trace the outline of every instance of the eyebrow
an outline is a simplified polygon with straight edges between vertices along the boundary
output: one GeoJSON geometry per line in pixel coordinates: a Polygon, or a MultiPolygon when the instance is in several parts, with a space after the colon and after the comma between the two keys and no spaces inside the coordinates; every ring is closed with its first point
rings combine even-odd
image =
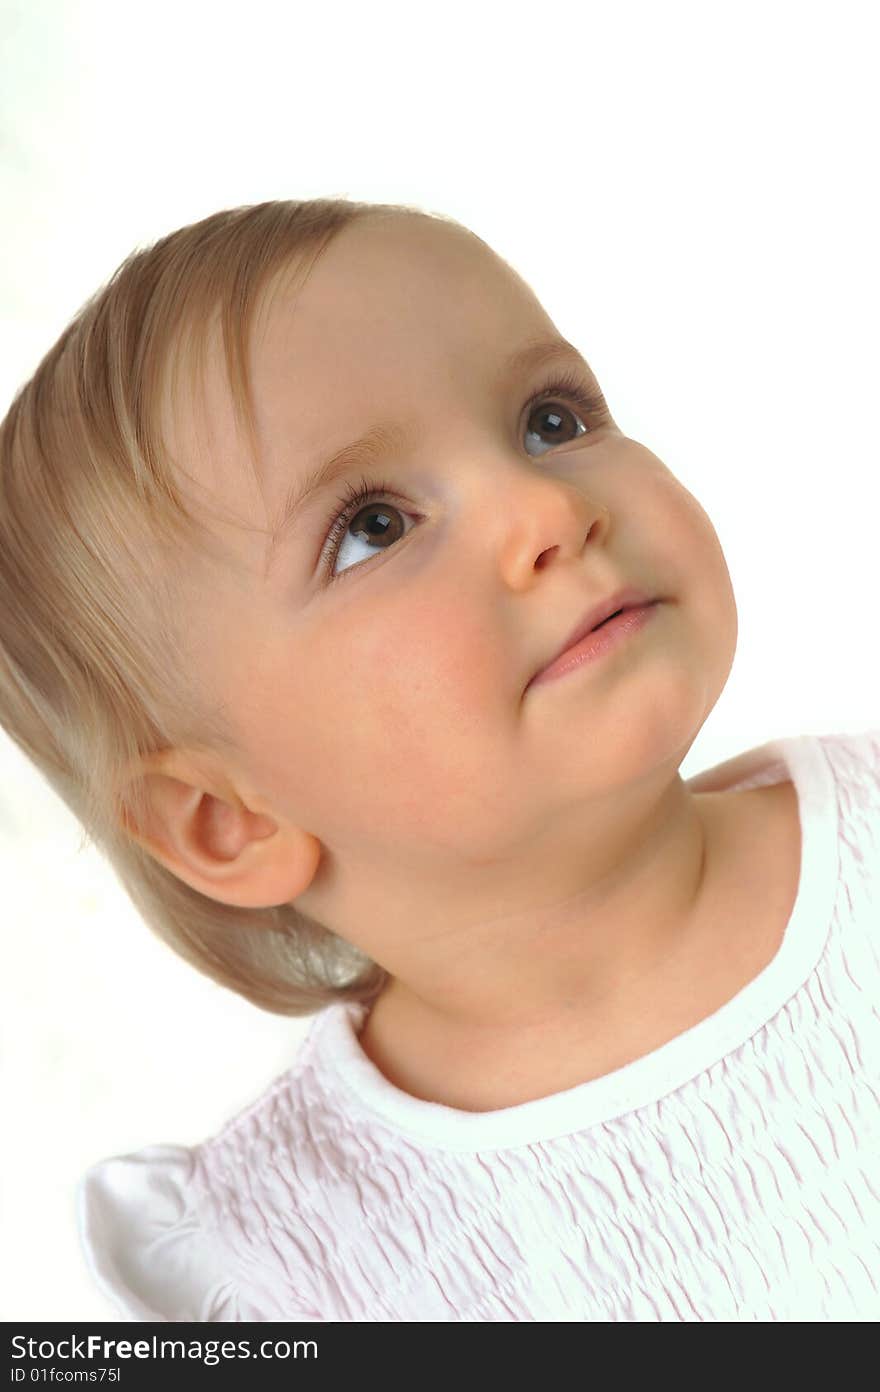
{"type": "MultiPolygon", "coordinates": [[[[317,463],[305,476],[292,484],[276,516],[264,558],[263,579],[267,580],[277,557],[295,530],[296,522],[311,499],[356,467],[366,470],[394,452],[404,450],[410,434],[395,422],[382,422],[374,425],[358,438],[317,463]]],[[[528,340],[503,363],[498,386],[504,386],[508,381],[556,361],[576,359],[582,366],[588,367],[581,353],[569,342],[559,337],[528,340]]]]}

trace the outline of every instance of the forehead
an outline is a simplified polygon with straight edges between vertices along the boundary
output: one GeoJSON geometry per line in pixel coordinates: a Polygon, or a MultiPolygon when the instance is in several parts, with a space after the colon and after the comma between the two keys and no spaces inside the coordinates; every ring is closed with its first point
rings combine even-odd
{"type": "Polygon", "coordinates": [[[382,417],[413,418],[427,414],[430,402],[461,401],[464,392],[479,400],[498,363],[523,337],[554,327],[528,286],[486,245],[465,230],[425,218],[385,217],[349,226],[331,242],[305,283],[290,288],[284,277],[268,296],[254,333],[252,361],[255,406],[269,447],[281,440],[305,462],[343,444],[382,417]]]}
{"type": "Polygon", "coordinates": [[[377,384],[412,364],[432,372],[472,366],[485,353],[504,346],[531,319],[544,314],[526,285],[491,249],[467,231],[429,218],[379,216],[348,226],[331,241],[304,284],[290,285],[290,276],[283,273],[265,297],[253,336],[254,387],[268,402],[291,371],[305,388],[319,388],[331,373],[346,372],[346,388],[356,393],[363,382],[368,396],[377,384]]]}
{"type": "MultiPolygon", "coordinates": [[[[318,456],[343,445],[383,415],[406,416],[426,394],[481,392],[480,368],[490,376],[495,363],[526,335],[553,326],[529,287],[499,256],[466,229],[430,218],[377,215],[353,223],[336,233],[307,273],[295,262],[274,276],[255,307],[248,346],[248,368],[257,429],[256,459],[234,412],[218,316],[204,331],[203,372],[174,421],[174,442],[201,504],[209,506],[219,531],[227,520],[237,531],[267,533],[281,491],[318,456]]],[[[233,552],[252,573],[256,540],[237,542],[233,552]]]]}

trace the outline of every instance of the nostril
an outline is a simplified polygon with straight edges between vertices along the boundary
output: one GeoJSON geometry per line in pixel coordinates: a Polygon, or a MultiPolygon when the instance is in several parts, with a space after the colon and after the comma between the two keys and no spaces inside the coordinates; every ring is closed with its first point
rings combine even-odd
{"type": "Polygon", "coordinates": [[[542,568],[547,564],[553,553],[558,547],[554,545],[541,552],[537,558],[535,563],[537,568],[542,568]]]}

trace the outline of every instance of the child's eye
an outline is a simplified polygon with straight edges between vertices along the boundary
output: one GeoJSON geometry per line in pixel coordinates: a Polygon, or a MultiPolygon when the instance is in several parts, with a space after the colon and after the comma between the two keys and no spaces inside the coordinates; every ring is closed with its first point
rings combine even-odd
{"type": "MultiPolygon", "coordinates": [[[[381,543],[381,549],[387,550],[406,534],[396,519],[408,516],[399,506],[383,496],[394,491],[389,483],[362,478],[358,481],[347,484],[343,495],[337,499],[332,513],[326,524],[326,539],[321,558],[321,569],[330,582],[342,578],[363,562],[357,562],[341,571],[334,571],[335,563],[348,542],[381,543]]],[[[537,404],[546,402],[557,404],[556,398],[567,397],[594,421],[604,422],[610,419],[606,403],[600,391],[574,375],[565,374],[545,386],[527,402],[527,422],[531,423],[537,404]]],[[[526,440],[538,441],[545,426],[526,430],[526,440]]],[[[560,411],[548,411],[546,404],[543,408],[543,415],[553,421],[559,421],[560,411]]],[[[587,433],[588,427],[579,421],[581,428],[574,435],[587,433]]],[[[555,423],[549,429],[556,432],[560,427],[555,423]]],[[[555,439],[551,446],[568,441],[555,439]]]]}
{"type": "Polygon", "coordinates": [[[389,484],[382,482],[372,482],[363,477],[358,484],[347,484],[344,495],[337,500],[329,526],[326,543],[322,557],[322,568],[330,581],[344,577],[356,565],[334,574],[332,567],[348,541],[383,542],[382,549],[387,549],[404,535],[395,519],[406,515],[399,507],[376,497],[391,491],[389,484]]]}
{"type": "MultiPolygon", "coordinates": [[[[579,377],[571,374],[567,374],[547,385],[529,401],[527,420],[531,420],[535,406],[546,401],[549,405],[553,397],[564,397],[576,404],[593,423],[594,430],[599,423],[606,423],[610,418],[604,398],[598,387],[591,386],[579,377]]],[[[538,440],[540,432],[534,429],[526,431],[526,439],[538,440]]],[[[543,409],[543,414],[551,418],[558,418],[558,411],[549,411],[546,404],[543,409]]],[[[588,427],[584,426],[577,434],[587,433],[588,427]]],[[[551,445],[560,443],[560,439],[555,439],[551,445]]],[[[559,427],[553,426],[554,433],[559,427]]]]}

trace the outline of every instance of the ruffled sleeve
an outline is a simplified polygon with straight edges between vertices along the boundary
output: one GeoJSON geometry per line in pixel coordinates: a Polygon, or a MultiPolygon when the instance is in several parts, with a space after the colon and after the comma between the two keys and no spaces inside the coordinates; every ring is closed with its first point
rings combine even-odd
{"type": "Polygon", "coordinates": [[[77,1184],[77,1224],[88,1267],[100,1290],[123,1314],[137,1321],[207,1322],[265,1320],[266,1314],[258,1312],[227,1270],[216,1238],[200,1223],[192,1181],[195,1163],[193,1151],[182,1146],[154,1145],[136,1152],[104,1160],[88,1169],[77,1184]]]}

